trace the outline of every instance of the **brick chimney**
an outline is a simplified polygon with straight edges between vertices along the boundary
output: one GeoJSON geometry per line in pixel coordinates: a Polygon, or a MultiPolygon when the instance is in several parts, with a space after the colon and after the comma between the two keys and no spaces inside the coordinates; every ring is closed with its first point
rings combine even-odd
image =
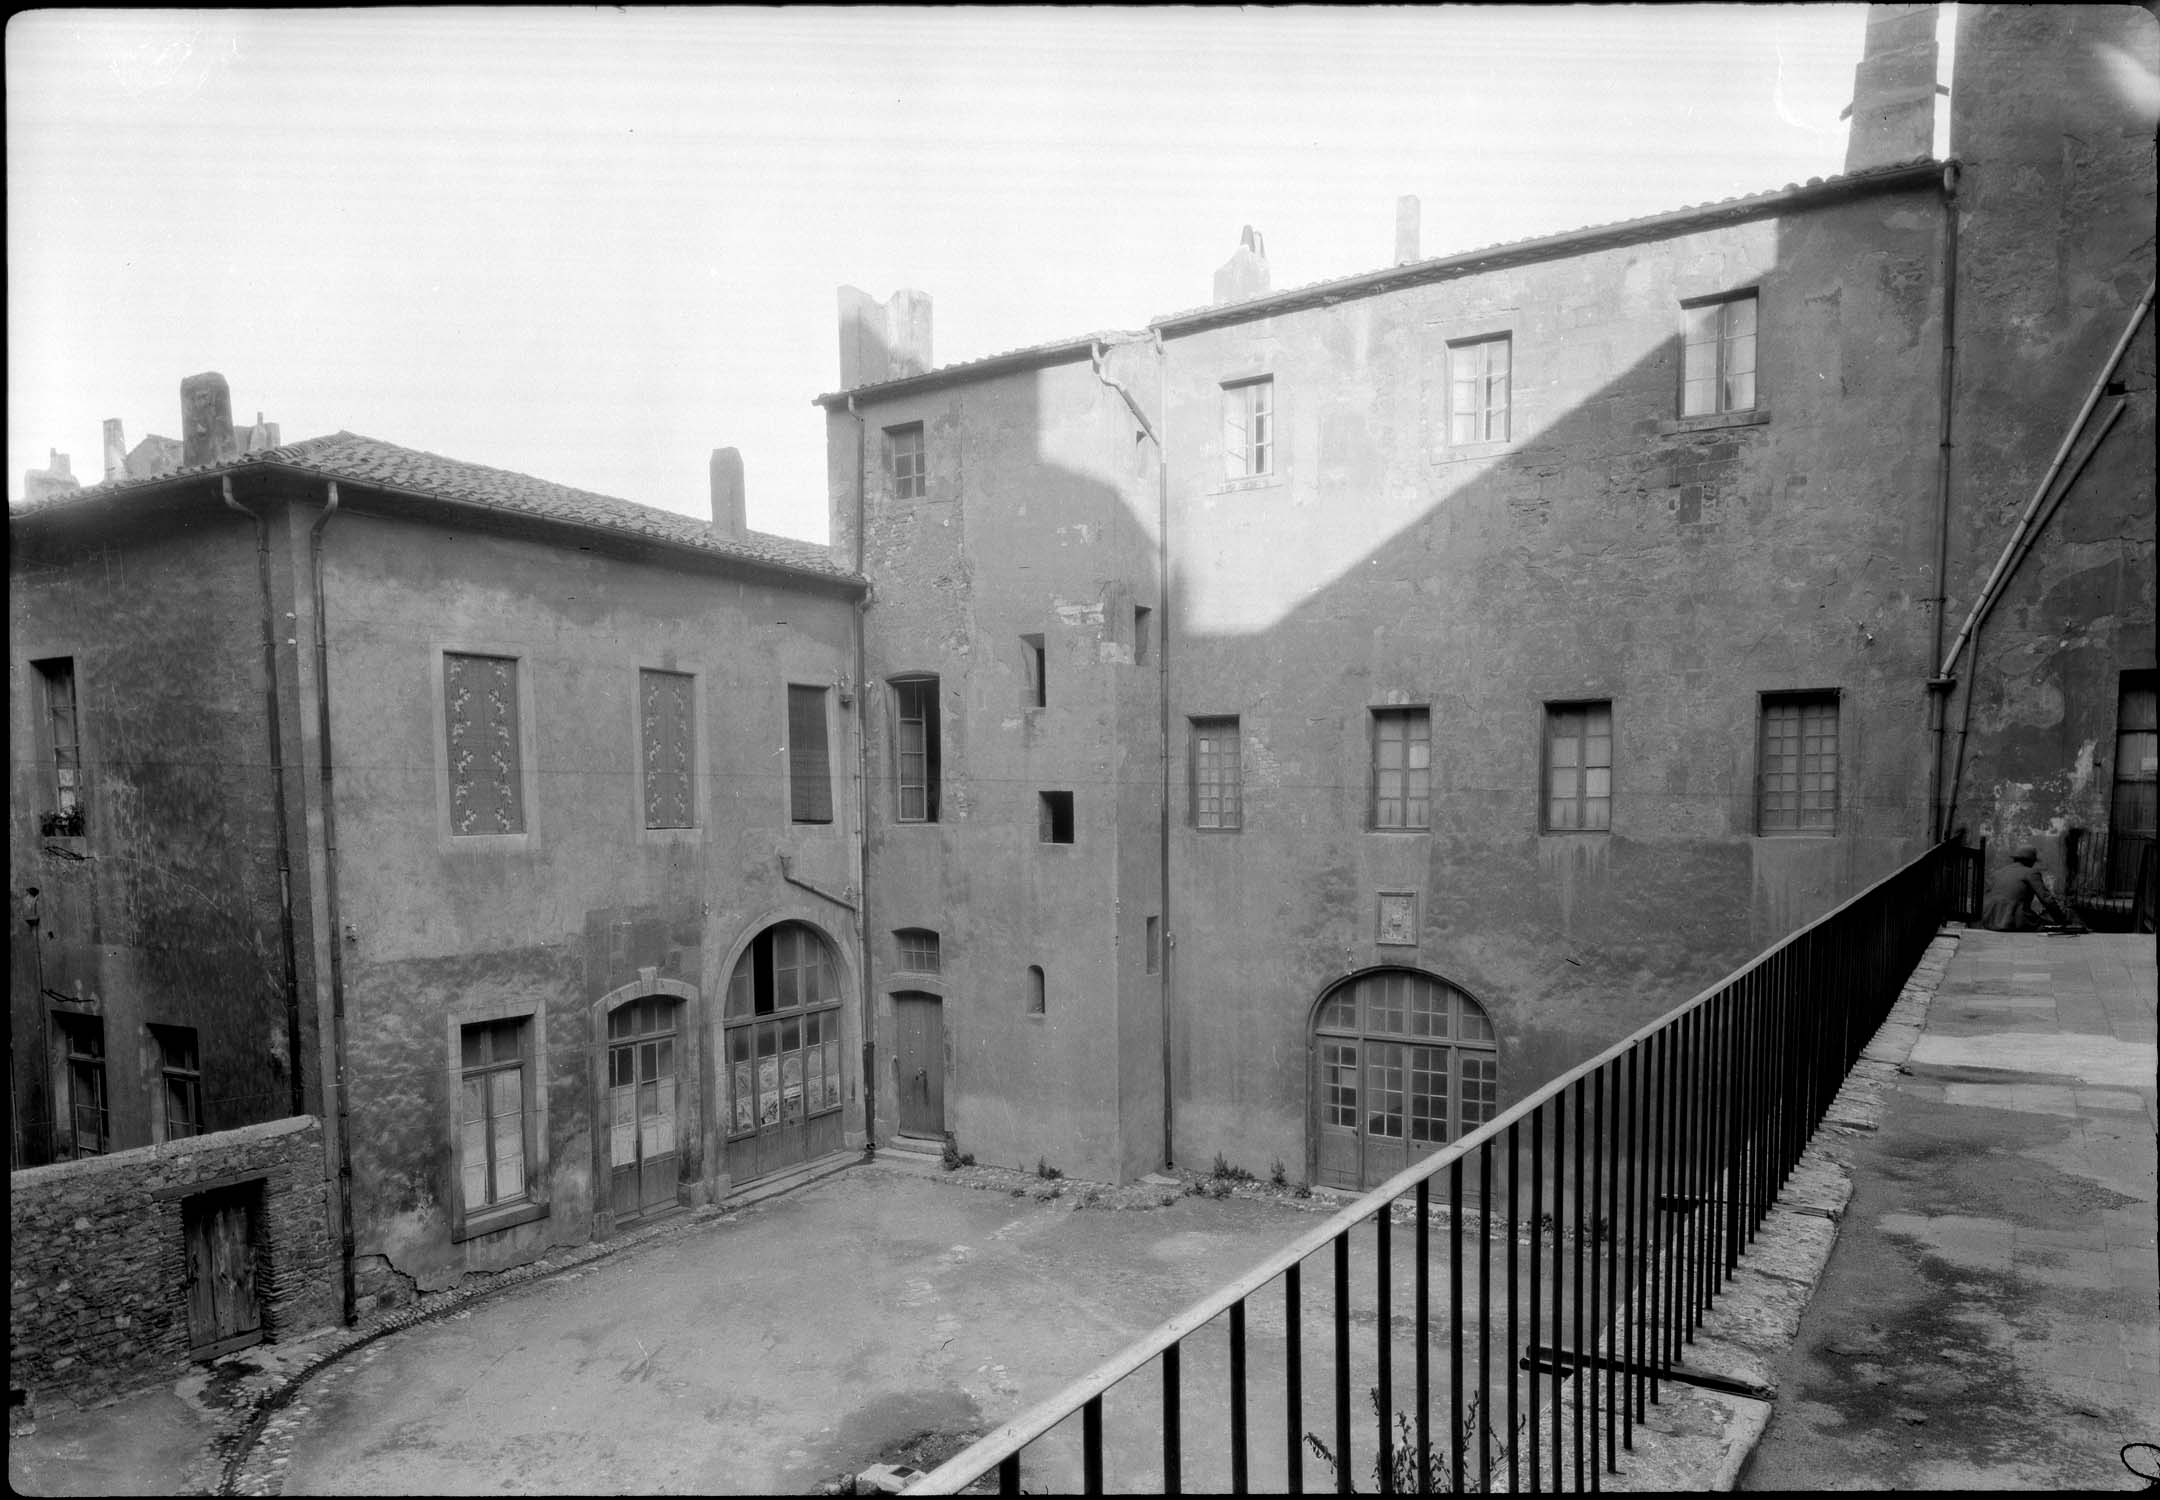
{"type": "Polygon", "coordinates": [[[709,462],[711,505],[711,527],[717,533],[738,537],[746,533],[746,507],[743,464],[739,451],[731,446],[712,450],[709,462]]]}
{"type": "Polygon", "coordinates": [[[1213,274],[1213,305],[1238,302],[1265,295],[1270,289],[1270,279],[1263,238],[1253,226],[1245,225],[1242,231],[1239,248],[1227,262],[1213,274]]]}
{"type": "Polygon", "coordinates": [[[79,489],[81,485],[72,474],[70,455],[49,449],[49,463],[45,470],[29,470],[25,472],[24,498],[26,502],[37,502],[55,494],[79,489]]]}
{"type": "Polygon", "coordinates": [[[922,373],[932,365],[932,302],[928,294],[910,289],[899,290],[884,304],[857,288],[845,285],[838,289],[840,358],[840,389],[849,390],[922,373]]]}
{"type": "Polygon", "coordinates": [[[1402,265],[1420,260],[1420,201],[1416,196],[1405,195],[1398,198],[1396,209],[1396,229],[1395,264],[1402,265]]]}
{"type": "Polygon", "coordinates": [[[183,466],[192,467],[227,462],[238,456],[239,450],[233,426],[229,387],[225,378],[217,372],[207,372],[185,378],[181,384],[183,466]]]}
{"type": "Polygon", "coordinates": [[[1938,45],[1937,40],[1938,4],[1873,4],[1868,6],[1863,57],[1856,68],[1845,171],[1853,172],[1927,158],[1933,150],[1938,45]]]}

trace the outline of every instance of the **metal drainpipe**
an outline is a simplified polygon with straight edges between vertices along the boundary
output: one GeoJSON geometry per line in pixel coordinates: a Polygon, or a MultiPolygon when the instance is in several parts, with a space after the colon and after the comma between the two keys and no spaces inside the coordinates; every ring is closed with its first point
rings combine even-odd
{"type": "Polygon", "coordinates": [[[314,603],[314,648],[316,665],[321,798],[325,861],[324,894],[332,1004],[333,1085],[337,1131],[343,1320],[350,1327],[357,1319],[352,1151],[350,1143],[345,994],[338,889],[338,870],[323,551],[323,531],[341,503],[338,485],[333,481],[328,484],[328,504],[310,529],[310,558],[314,603]]]}
{"type": "MultiPolygon", "coordinates": [[[[1159,833],[1160,934],[1159,947],[1161,1006],[1162,1165],[1166,1170],[1174,1166],[1171,1017],[1174,941],[1170,920],[1170,755],[1169,706],[1170,596],[1167,450],[1162,434],[1149,420],[1125,387],[1104,372],[1100,342],[1091,345],[1091,360],[1098,379],[1120,395],[1158,452],[1158,565],[1159,579],[1157,640],[1160,784],[1159,833]]],[[[1164,430],[1167,426],[1165,355],[1160,330],[1152,330],[1152,345],[1157,359],[1159,411],[1164,430]]]]}
{"type": "MultiPolygon", "coordinates": [[[[859,911],[865,1147],[874,1154],[877,1143],[875,1114],[876,1080],[875,1013],[872,968],[874,943],[871,921],[870,843],[868,822],[867,663],[865,618],[870,601],[867,590],[853,610],[858,758],[858,795],[859,911]]],[[[855,501],[854,568],[858,576],[864,576],[866,556],[866,422],[850,392],[846,405],[857,426],[855,501]]]]}
{"type": "Polygon", "coordinates": [[[248,518],[254,525],[257,541],[268,744],[269,768],[273,783],[273,805],[280,901],[280,927],[288,1057],[290,1114],[297,1116],[306,1113],[289,842],[289,818],[285,771],[282,756],[282,722],[277,672],[275,618],[269,551],[269,526],[267,518],[237,502],[229,474],[221,481],[224,505],[248,518]]]}
{"type": "MultiPolygon", "coordinates": [[[[1952,475],[1958,273],[1959,211],[1957,196],[1960,166],[1955,160],[1944,164],[1945,241],[1943,259],[1943,348],[1941,364],[1937,494],[1936,582],[1930,664],[1941,660],[1945,625],[1952,475]]],[[[1942,795],[1943,757],[1948,695],[1955,681],[1938,674],[1927,682],[1929,731],[1931,740],[1928,795],[1930,844],[1940,842],[1945,834],[1942,795]]]]}

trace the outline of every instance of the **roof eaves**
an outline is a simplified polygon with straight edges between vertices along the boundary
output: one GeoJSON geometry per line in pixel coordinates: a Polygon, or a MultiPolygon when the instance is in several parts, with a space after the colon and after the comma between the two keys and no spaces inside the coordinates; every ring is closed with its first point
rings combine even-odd
{"type": "Polygon", "coordinates": [[[1123,331],[1102,331],[1017,349],[936,368],[910,376],[815,396],[812,403],[829,409],[846,405],[851,397],[859,403],[865,400],[886,401],[938,388],[948,384],[1070,361],[1091,353],[1096,346],[1148,338],[1145,332],[1123,331]]]}

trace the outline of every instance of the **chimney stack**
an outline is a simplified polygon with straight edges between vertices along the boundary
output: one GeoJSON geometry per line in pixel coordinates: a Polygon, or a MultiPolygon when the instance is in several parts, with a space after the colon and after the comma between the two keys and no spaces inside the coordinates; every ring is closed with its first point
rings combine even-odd
{"type": "Polygon", "coordinates": [[[233,426],[229,389],[226,379],[220,373],[208,372],[185,378],[181,383],[183,467],[193,467],[228,462],[239,454],[233,426]]]}
{"type": "Polygon", "coordinates": [[[1933,147],[1938,47],[1937,38],[1938,4],[1870,4],[1867,13],[1863,58],[1856,68],[1845,169],[1848,173],[1930,157],[1933,147]]]}
{"type": "Polygon", "coordinates": [[[36,502],[58,493],[80,489],[79,483],[72,474],[69,455],[49,449],[49,461],[47,470],[28,470],[25,474],[24,497],[26,502],[36,502]]]}
{"type": "Polygon", "coordinates": [[[712,528],[716,532],[735,537],[742,537],[747,530],[743,463],[739,451],[731,446],[712,450],[709,462],[712,528]]]}
{"type": "Polygon", "coordinates": [[[857,288],[844,285],[838,289],[841,390],[849,390],[923,373],[932,365],[932,300],[927,293],[901,288],[884,304],[857,288]]]}
{"type": "Polygon", "coordinates": [[[1239,248],[1227,262],[1213,274],[1213,305],[1243,301],[1265,295],[1270,289],[1270,279],[1263,238],[1253,226],[1245,225],[1242,232],[1239,248]]]}
{"type": "Polygon", "coordinates": [[[107,482],[123,477],[127,468],[127,454],[122,421],[116,418],[103,420],[103,477],[107,482]]]}
{"type": "Polygon", "coordinates": [[[1396,209],[1396,235],[1395,264],[1402,265],[1420,260],[1420,200],[1411,194],[1398,197],[1396,209]]]}

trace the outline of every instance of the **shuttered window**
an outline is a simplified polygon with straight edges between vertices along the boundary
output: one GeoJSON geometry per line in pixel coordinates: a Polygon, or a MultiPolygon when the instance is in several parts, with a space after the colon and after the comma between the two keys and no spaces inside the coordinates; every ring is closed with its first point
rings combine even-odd
{"type": "Polygon", "coordinates": [[[525,832],[525,812],[522,799],[522,754],[518,702],[518,661],[514,658],[446,653],[444,667],[447,750],[450,788],[450,825],[453,836],[512,834],[525,832]]]}
{"type": "Polygon", "coordinates": [[[640,703],[644,782],[644,818],[647,829],[694,827],[694,804],[692,798],[692,770],[694,763],[694,681],[688,674],[647,669],[640,672],[640,703]]]}
{"type": "Polygon", "coordinates": [[[790,777],[790,819],[795,823],[828,823],[832,821],[832,802],[826,716],[826,688],[791,685],[788,690],[788,758],[790,777]]]}

